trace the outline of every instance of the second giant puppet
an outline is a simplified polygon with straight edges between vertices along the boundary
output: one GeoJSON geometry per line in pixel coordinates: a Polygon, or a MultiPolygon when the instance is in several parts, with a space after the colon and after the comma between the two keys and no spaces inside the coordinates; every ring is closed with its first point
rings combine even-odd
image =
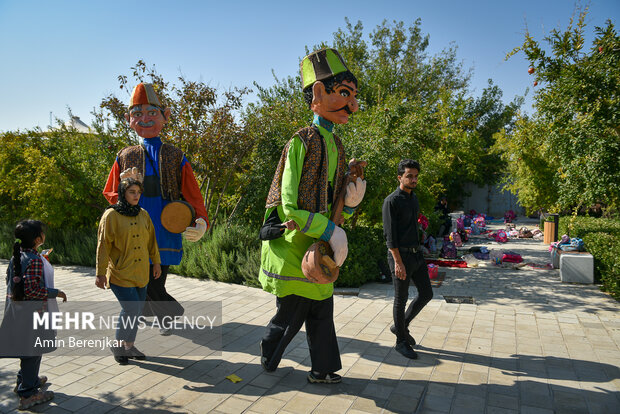
{"type": "MultiPolygon", "coordinates": [[[[168,143],[163,143],[159,135],[170,115],[170,109],[163,106],[152,84],[140,83],[133,90],[125,118],[141,139],[140,145],[126,147],[119,152],[110,172],[103,193],[110,203],[115,203],[118,197],[117,189],[121,179],[130,176],[137,176],[143,180],[144,191],[140,199],[139,203],[149,214],[154,225],[161,259],[161,277],[154,279],[151,265],[144,315],[157,317],[161,323],[183,314],[184,308],[164,289],[169,265],[177,265],[181,262],[183,251],[181,234],[171,233],[162,226],[161,213],[165,206],[173,201],[184,200],[193,207],[195,214],[195,225],[189,227],[182,233],[187,240],[195,242],[203,236],[208,226],[208,219],[201,193],[190,164],[181,150],[168,143]]],[[[170,329],[164,326],[160,331],[163,335],[170,334],[170,329]]]]}
{"type": "Polygon", "coordinates": [[[350,115],[358,110],[357,96],[357,79],[347,68],[343,59],[335,49],[321,49],[305,57],[300,66],[305,99],[314,115],[312,124],[298,131],[285,145],[270,188],[266,205],[265,222],[275,223],[293,220],[296,224],[262,242],[260,281],[264,290],[276,296],[277,312],[270,322],[260,344],[262,367],[270,372],[276,369],[288,344],[305,322],[312,366],[307,380],[314,383],[336,383],[342,379],[336,372],[342,368],[333,319],[333,283],[321,284],[311,282],[304,275],[301,268],[302,259],[309,246],[318,239],[328,242],[333,250],[335,264],[341,267],[348,253],[347,237],[344,230],[329,219],[333,203],[341,192],[346,192],[343,216],[349,218],[363,199],[366,183],[361,179],[346,185],[347,162],[342,142],[333,132],[334,124],[347,124],[350,115]]]}

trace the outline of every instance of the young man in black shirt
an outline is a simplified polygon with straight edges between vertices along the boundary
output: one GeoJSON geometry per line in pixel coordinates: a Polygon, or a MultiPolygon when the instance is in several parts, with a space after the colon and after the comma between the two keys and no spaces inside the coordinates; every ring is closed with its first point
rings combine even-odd
{"type": "Polygon", "coordinates": [[[427,266],[420,248],[420,242],[418,228],[419,202],[413,190],[416,189],[420,167],[419,162],[409,159],[402,159],[398,166],[398,175],[399,187],[384,200],[382,211],[384,232],[388,251],[388,262],[392,275],[395,291],[393,310],[394,325],[389,329],[397,336],[395,349],[404,356],[411,359],[417,359],[417,354],[412,348],[416,343],[415,339],[409,333],[408,326],[415,317],[433,297],[427,266]],[[418,292],[417,298],[412,301],[405,312],[410,280],[414,283],[418,292]]]}

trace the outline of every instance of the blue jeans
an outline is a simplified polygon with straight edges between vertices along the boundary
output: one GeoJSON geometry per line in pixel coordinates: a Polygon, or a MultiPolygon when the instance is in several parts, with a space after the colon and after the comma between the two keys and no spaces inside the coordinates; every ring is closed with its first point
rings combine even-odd
{"type": "Polygon", "coordinates": [[[37,392],[40,385],[38,375],[41,362],[41,356],[33,356],[29,357],[24,357],[20,358],[20,369],[17,375],[17,383],[18,387],[17,392],[20,397],[28,398],[29,397],[37,392]]]}
{"type": "Polygon", "coordinates": [[[131,343],[135,342],[138,326],[138,318],[142,313],[146,296],[147,287],[123,287],[110,283],[110,287],[117,299],[121,303],[121,308],[119,324],[116,333],[116,339],[131,343]]]}

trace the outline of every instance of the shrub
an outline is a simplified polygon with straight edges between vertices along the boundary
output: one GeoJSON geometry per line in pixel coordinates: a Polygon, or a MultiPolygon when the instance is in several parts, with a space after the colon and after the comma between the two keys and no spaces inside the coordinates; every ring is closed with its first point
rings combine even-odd
{"type": "Polygon", "coordinates": [[[609,292],[615,299],[620,300],[620,262],[617,257],[620,257],[620,247],[617,236],[599,232],[585,234],[583,238],[586,249],[594,256],[595,275],[596,279],[602,284],[602,290],[609,292]]]}
{"type": "MultiPolygon", "coordinates": [[[[211,235],[207,236],[197,243],[184,243],[184,258],[180,265],[171,267],[172,272],[186,276],[211,279],[223,282],[242,284],[259,287],[258,275],[260,268],[260,256],[261,244],[257,237],[258,229],[247,225],[240,225],[236,224],[229,227],[219,226],[214,229],[211,235]]],[[[380,274],[380,261],[385,261],[386,251],[381,228],[358,227],[347,230],[349,246],[349,253],[335,286],[348,287],[360,287],[364,282],[377,280],[380,274]]]]}
{"type": "Polygon", "coordinates": [[[358,287],[369,281],[374,281],[378,280],[381,273],[380,262],[387,262],[386,255],[387,249],[384,241],[382,228],[358,226],[352,229],[347,229],[347,237],[349,245],[349,251],[348,256],[342,268],[338,279],[334,285],[341,287],[358,287]]]}
{"type": "Polygon", "coordinates": [[[571,216],[560,218],[559,235],[567,234],[571,237],[583,238],[586,250],[593,255],[594,259],[595,275],[596,280],[600,282],[602,290],[608,292],[616,299],[620,301],[620,262],[617,257],[620,257],[620,244],[617,243],[620,236],[620,220],[588,217],[577,217],[571,216]]]}
{"type": "Polygon", "coordinates": [[[184,256],[180,265],[171,267],[171,272],[195,278],[206,278],[222,282],[242,284],[253,286],[259,286],[258,277],[260,266],[260,242],[258,238],[258,229],[252,227],[235,224],[228,227],[223,225],[215,227],[212,232],[196,243],[184,242],[184,256]]]}
{"type": "Polygon", "coordinates": [[[599,233],[597,232],[612,234],[620,236],[620,220],[590,217],[572,216],[569,216],[560,218],[559,235],[567,234],[571,237],[578,237],[583,238],[585,234],[590,233],[599,233]]]}
{"type": "MultiPolygon", "coordinates": [[[[97,232],[97,228],[68,229],[50,228],[46,230],[46,240],[43,246],[44,249],[53,248],[54,250],[49,257],[51,264],[70,265],[76,265],[94,267],[96,260],[97,232]]],[[[12,256],[15,223],[2,223],[0,226],[0,257],[8,260],[12,256]]]]}

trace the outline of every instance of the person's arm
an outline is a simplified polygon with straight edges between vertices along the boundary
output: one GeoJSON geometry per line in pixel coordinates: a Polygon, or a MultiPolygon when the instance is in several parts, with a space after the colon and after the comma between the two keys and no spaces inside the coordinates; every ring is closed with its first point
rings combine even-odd
{"type": "Polygon", "coordinates": [[[196,219],[200,218],[204,219],[208,227],[209,223],[208,217],[203,198],[192,168],[188,160],[184,155],[182,163],[181,180],[182,178],[181,189],[184,199],[195,209],[196,219]]]}
{"type": "Polygon", "coordinates": [[[98,241],[96,255],[96,279],[95,283],[97,287],[104,289],[108,284],[107,277],[106,275],[109,262],[109,253],[112,247],[113,233],[112,225],[109,214],[104,214],[98,227],[98,241]]]}
{"type": "Polygon", "coordinates": [[[43,282],[43,263],[41,259],[37,258],[31,260],[24,274],[24,291],[25,297],[29,300],[43,300],[47,298],[55,298],[58,294],[58,289],[46,288],[43,282]]]}
{"type": "Polygon", "coordinates": [[[118,199],[118,194],[117,192],[120,181],[120,167],[118,163],[118,157],[114,163],[112,167],[105,185],[103,190],[103,194],[110,204],[115,204],[118,199]]]}
{"type": "Polygon", "coordinates": [[[399,245],[397,234],[397,228],[396,213],[392,198],[386,198],[383,204],[382,213],[384,232],[386,239],[386,245],[394,260],[396,277],[402,280],[406,279],[406,272],[400,253],[398,249],[399,245]]]}
{"type": "Polygon", "coordinates": [[[204,235],[209,226],[207,214],[203,199],[192,169],[185,156],[184,155],[182,163],[182,180],[181,191],[185,200],[193,206],[196,215],[195,224],[196,225],[187,227],[183,234],[185,239],[192,242],[198,242],[204,235]]]}

